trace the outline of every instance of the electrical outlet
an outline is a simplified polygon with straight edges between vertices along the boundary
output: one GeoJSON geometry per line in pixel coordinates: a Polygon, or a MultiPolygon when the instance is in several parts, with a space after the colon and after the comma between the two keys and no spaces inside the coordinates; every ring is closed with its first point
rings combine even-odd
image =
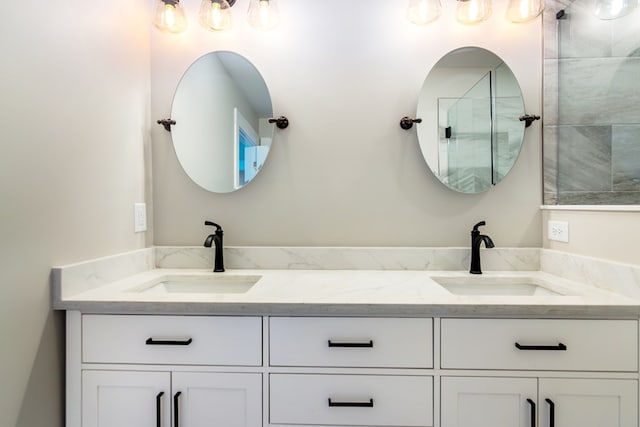
{"type": "Polygon", "coordinates": [[[563,242],[569,242],[569,223],[566,221],[548,221],[548,239],[551,240],[563,242]]]}
{"type": "Polygon", "coordinates": [[[146,203],[134,203],[134,233],[143,232],[147,230],[146,203]]]}

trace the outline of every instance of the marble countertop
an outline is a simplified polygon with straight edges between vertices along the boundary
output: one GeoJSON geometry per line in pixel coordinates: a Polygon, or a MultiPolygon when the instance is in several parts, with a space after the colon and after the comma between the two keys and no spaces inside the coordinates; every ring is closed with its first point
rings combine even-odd
{"type": "Polygon", "coordinates": [[[640,300],[596,287],[583,284],[541,271],[487,271],[482,276],[470,275],[467,271],[381,270],[326,270],[230,269],[223,273],[212,273],[210,269],[192,268],[156,268],[152,267],[111,280],[87,280],[81,286],[69,279],[65,281],[64,269],[54,269],[53,292],[53,307],[57,309],[97,313],[196,314],[253,315],[340,315],[363,316],[504,316],[637,318],[640,314],[640,300]],[[528,296],[510,295],[457,295],[444,288],[433,279],[451,278],[455,281],[479,280],[490,281],[510,280],[539,283],[552,293],[528,296]],[[187,280],[205,280],[210,277],[234,279],[240,276],[256,276],[260,279],[247,292],[235,293],[183,292],[161,292],[149,291],[153,286],[171,276],[187,277],[187,280]]]}

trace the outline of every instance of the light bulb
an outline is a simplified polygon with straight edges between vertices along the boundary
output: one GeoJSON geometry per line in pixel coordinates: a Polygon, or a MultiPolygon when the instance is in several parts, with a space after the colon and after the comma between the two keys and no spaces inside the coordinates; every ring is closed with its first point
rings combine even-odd
{"type": "Polygon", "coordinates": [[[441,5],[440,0],[410,0],[407,16],[410,22],[419,25],[424,25],[434,21],[440,16],[441,10],[441,5]]]}
{"type": "Polygon", "coordinates": [[[180,5],[179,0],[157,0],[156,5],[153,23],[159,29],[164,32],[177,33],[185,31],[187,27],[187,23],[183,8],[180,5]]]}
{"type": "Polygon", "coordinates": [[[467,25],[477,24],[489,18],[492,12],[491,4],[491,0],[457,0],[456,19],[461,23],[467,25]]]}
{"type": "Polygon", "coordinates": [[[630,13],[637,5],[637,0],[597,0],[594,13],[597,18],[605,20],[616,19],[624,16],[630,13]]]}
{"type": "Polygon", "coordinates": [[[225,0],[203,0],[200,7],[199,19],[200,23],[203,27],[213,31],[222,31],[230,29],[232,25],[231,5],[225,0]]]}
{"type": "Polygon", "coordinates": [[[252,27],[262,30],[269,30],[274,28],[280,23],[280,18],[276,0],[251,0],[249,6],[247,19],[252,27]]]}
{"type": "Polygon", "coordinates": [[[510,0],[506,14],[508,19],[513,22],[518,23],[526,22],[535,18],[544,10],[544,0],[510,0]]]}

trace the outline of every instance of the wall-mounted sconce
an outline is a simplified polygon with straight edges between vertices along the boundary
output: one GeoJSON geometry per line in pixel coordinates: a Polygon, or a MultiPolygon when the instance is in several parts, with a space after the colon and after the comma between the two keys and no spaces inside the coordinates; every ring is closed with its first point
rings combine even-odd
{"type": "Polygon", "coordinates": [[[405,130],[408,130],[412,128],[414,123],[422,123],[422,119],[420,118],[412,118],[405,116],[400,121],[400,127],[405,130]]]}
{"type": "Polygon", "coordinates": [[[276,27],[280,21],[280,17],[277,0],[250,0],[250,4],[248,10],[247,19],[250,25],[255,28],[261,30],[270,30],[276,27]]]}
{"type": "Polygon", "coordinates": [[[510,0],[506,15],[509,20],[515,23],[520,23],[529,21],[537,17],[544,9],[544,0],[510,0]]]}
{"type": "Polygon", "coordinates": [[[491,16],[492,10],[491,0],[457,0],[456,11],[456,18],[458,22],[467,25],[471,25],[479,23],[486,20],[491,16]]]}
{"type": "Polygon", "coordinates": [[[202,0],[202,1],[199,13],[199,23],[205,28],[212,31],[222,31],[230,29],[232,26],[232,21],[231,8],[235,3],[236,0],[202,0]]]}
{"type": "Polygon", "coordinates": [[[597,0],[594,11],[595,16],[600,19],[605,20],[616,19],[624,16],[630,13],[637,5],[637,0],[597,0]]]}
{"type": "Polygon", "coordinates": [[[156,3],[153,24],[159,29],[164,32],[177,33],[183,32],[187,27],[187,22],[184,11],[180,4],[180,0],[157,0],[156,3]]]}
{"type": "Polygon", "coordinates": [[[440,16],[442,7],[440,0],[410,0],[407,16],[410,22],[419,25],[424,25],[434,21],[440,16]]]}
{"type": "Polygon", "coordinates": [[[278,128],[281,129],[285,129],[289,126],[289,122],[287,118],[285,116],[281,116],[277,118],[271,118],[267,121],[270,123],[275,123],[278,128]]]}
{"type": "Polygon", "coordinates": [[[526,114],[518,118],[520,119],[518,120],[526,122],[525,123],[525,128],[526,128],[530,127],[533,122],[533,121],[540,120],[540,116],[538,115],[530,115],[526,114]]]}

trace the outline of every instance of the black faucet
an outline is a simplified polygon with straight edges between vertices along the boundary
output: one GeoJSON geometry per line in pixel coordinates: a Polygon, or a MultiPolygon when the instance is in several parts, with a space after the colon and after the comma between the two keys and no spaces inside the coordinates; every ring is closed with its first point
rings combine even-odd
{"type": "Polygon", "coordinates": [[[480,246],[483,241],[486,248],[492,248],[495,246],[492,240],[489,236],[480,234],[479,227],[486,225],[486,221],[481,221],[474,226],[471,232],[471,255],[470,274],[482,274],[481,268],[480,253],[480,246]]]}
{"type": "Polygon", "coordinates": [[[214,272],[224,272],[223,251],[223,231],[221,226],[217,224],[210,221],[205,221],[205,226],[215,226],[216,228],[215,233],[208,235],[204,243],[204,247],[212,247],[212,244],[215,245],[215,253],[214,272]]]}

